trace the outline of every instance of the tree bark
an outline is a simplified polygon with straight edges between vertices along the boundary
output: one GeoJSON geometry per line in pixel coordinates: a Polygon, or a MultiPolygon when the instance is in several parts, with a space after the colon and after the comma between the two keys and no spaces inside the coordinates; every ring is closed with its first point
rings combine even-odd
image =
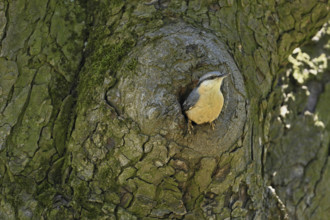
{"type": "Polygon", "coordinates": [[[326,219],[330,204],[327,183],[330,179],[329,163],[330,129],[327,103],[330,99],[327,40],[330,35],[327,25],[314,43],[306,47],[311,57],[296,49],[288,68],[288,58],[293,49],[307,42],[330,17],[328,1],[208,1],[186,0],[117,1],[103,0],[99,1],[5,0],[0,2],[0,173],[1,180],[0,219],[257,219],[326,219]],[[232,75],[225,79],[222,89],[226,101],[214,131],[207,125],[197,125],[191,135],[187,133],[186,119],[180,107],[200,76],[214,70],[227,71],[232,75]]]}

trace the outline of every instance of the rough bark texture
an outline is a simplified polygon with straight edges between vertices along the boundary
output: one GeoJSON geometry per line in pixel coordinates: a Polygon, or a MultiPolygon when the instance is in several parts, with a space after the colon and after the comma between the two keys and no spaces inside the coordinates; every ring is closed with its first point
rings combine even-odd
{"type": "Polygon", "coordinates": [[[330,208],[328,183],[330,179],[329,146],[330,118],[328,114],[330,97],[328,58],[329,54],[329,29],[325,28],[317,41],[306,49],[310,57],[297,49],[290,59],[293,67],[284,74],[289,56],[294,48],[309,40],[329,18],[329,1],[283,1],[247,1],[243,0],[205,1],[190,0],[110,1],[1,0],[0,8],[0,219],[156,219],[325,219],[330,208]],[[208,70],[230,71],[231,75],[224,82],[225,105],[213,132],[208,125],[196,126],[192,136],[186,133],[186,120],[181,110],[181,104],[200,76],[208,70]]]}
{"type": "Polygon", "coordinates": [[[328,22],[321,31],[314,37],[312,42],[300,49],[295,49],[293,55],[289,57],[290,67],[284,74],[281,80],[279,93],[282,98],[281,106],[276,107],[280,113],[279,115],[273,115],[270,128],[270,144],[268,150],[265,168],[265,172],[269,181],[269,185],[276,189],[277,194],[281,200],[285,205],[287,212],[292,219],[325,219],[329,218],[330,196],[329,186],[330,166],[328,159],[330,144],[329,136],[330,126],[329,122],[330,98],[330,69],[328,65],[330,52],[330,28],[328,22]]]}

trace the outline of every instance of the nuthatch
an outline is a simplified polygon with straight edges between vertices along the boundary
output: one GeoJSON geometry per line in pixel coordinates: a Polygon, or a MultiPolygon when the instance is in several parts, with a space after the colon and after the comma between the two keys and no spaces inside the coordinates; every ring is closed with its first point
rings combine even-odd
{"type": "Polygon", "coordinates": [[[188,130],[191,134],[192,125],[192,121],[197,124],[210,123],[214,130],[214,123],[211,123],[219,116],[223,106],[224,98],[221,92],[220,88],[223,80],[229,73],[221,73],[217,71],[213,71],[206,74],[201,77],[197,85],[189,95],[183,104],[183,109],[188,118],[188,130]]]}

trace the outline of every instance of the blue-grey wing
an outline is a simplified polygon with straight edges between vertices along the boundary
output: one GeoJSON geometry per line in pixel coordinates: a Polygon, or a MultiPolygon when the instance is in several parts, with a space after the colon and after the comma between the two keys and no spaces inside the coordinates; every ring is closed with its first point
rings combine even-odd
{"type": "Polygon", "coordinates": [[[183,106],[183,110],[186,111],[188,110],[196,104],[199,99],[199,95],[196,87],[189,95],[187,99],[184,101],[183,106]]]}

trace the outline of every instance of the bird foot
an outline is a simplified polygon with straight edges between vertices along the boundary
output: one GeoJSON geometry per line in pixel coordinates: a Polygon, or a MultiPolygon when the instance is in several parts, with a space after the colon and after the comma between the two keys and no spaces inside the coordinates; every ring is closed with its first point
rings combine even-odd
{"type": "Polygon", "coordinates": [[[191,134],[193,129],[192,121],[190,120],[188,120],[188,133],[191,134]]]}
{"type": "Polygon", "coordinates": [[[215,122],[213,121],[214,122],[210,122],[210,127],[211,125],[212,130],[215,130],[215,122]]]}

